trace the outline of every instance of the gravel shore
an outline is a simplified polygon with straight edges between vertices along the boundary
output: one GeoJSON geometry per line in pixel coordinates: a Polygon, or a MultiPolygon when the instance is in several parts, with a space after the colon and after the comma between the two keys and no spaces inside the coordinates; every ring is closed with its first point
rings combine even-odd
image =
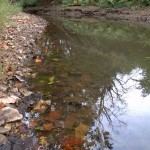
{"type": "MultiPolygon", "coordinates": [[[[22,119],[30,101],[26,102],[25,101],[28,97],[35,94],[28,90],[28,85],[26,81],[27,76],[31,75],[32,71],[26,64],[40,54],[40,48],[36,44],[36,40],[40,40],[42,33],[47,25],[47,21],[42,18],[38,16],[33,15],[21,12],[15,15],[10,19],[13,24],[4,26],[3,31],[0,35],[0,66],[4,69],[0,73],[1,73],[0,80],[0,129],[0,150],[6,149],[7,150],[12,149],[16,150],[17,149],[22,150],[27,148],[23,146],[32,147],[31,146],[27,146],[29,142],[25,145],[20,144],[29,140],[29,138],[21,138],[22,134],[21,135],[20,130],[16,132],[16,128],[21,128],[21,123],[15,122],[22,119]],[[16,136],[18,138],[16,141],[16,136]],[[19,143],[19,145],[16,144],[19,143]]],[[[31,142],[32,143],[32,137],[31,142]]]]}

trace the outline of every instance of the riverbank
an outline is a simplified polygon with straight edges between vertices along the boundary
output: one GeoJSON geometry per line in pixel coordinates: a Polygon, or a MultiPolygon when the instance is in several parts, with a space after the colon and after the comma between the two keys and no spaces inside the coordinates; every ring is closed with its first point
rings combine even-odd
{"type": "MultiPolygon", "coordinates": [[[[2,68],[1,72],[0,89],[0,143],[0,149],[8,149],[6,150],[13,149],[25,149],[28,145],[29,138],[27,137],[28,131],[26,133],[22,133],[22,128],[26,128],[21,123],[15,121],[21,120],[25,114],[24,114],[28,107],[30,103],[29,97],[32,97],[33,93],[27,90],[28,89],[28,85],[26,81],[26,77],[32,75],[32,70],[25,65],[31,60],[33,60],[41,54],[39,48],[36,44],[36,40],[40,39],[43,32],[47,24],[47,21],[37,16],[20,12],[16,15],[11,18],[10,19],[13,24],[3,27],[3,31],[0,35],[0,53],[1,61],[0,63],[2,68]],[[26,144],[22,143],[26,142],[26,144]]],[[[32,138],[30,140],[32,144],[32,138]]]]}
{"type": "Polygon", "coordinates": [[[139,22],[146,23],[150,23],[150,7],[138,8],[126,9],[128,8],[117,8],[119,9],[111,8],[102,8],[95,6],[74,6],[70,7],[54,6],[37,6],[39,7],[35,7],[27,8],[23,11],[33,13],[39,15],[53,17],[62,17],[75,18],[79,18],[90,17],[100,19],[104,18],[107,19],[120,21],[139,22]]]}

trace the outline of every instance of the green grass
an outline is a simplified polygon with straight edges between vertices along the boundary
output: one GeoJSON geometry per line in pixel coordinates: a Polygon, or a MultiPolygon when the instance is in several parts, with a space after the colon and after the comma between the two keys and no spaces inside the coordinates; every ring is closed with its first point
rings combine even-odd
{"type": "MultiPolygon", "coordinates": [[[[21,9],[20,4],[16,3],[12,3],[12,1],[10,0],[0,0],[0,35],[3,31],[3,27],[6,25],[10,25],[12,23],[9,18],[16,13],[19,13],[17,12],[21,11],[21,9]]],[[[0,63],[0,80],[2,79],[5,71],[3,67],[1,61],[0,63]]],[[[3,56],[3,52],[1,50],[0,53],[0,61],[2,57],[3,56]]]]}
{"type": "Polygon", "coordinates": [[[68,5],[66,6],[71,5],[94,5],[104,7],[114,8],[129,7],[136,6],[140,7],[145,6],[150,6],[150,0],[61,0],[61,1],[63,5],[68,5]]]}
{"type": "Polygon", "coordinates": [[[25,7],[28,6],[36,6],[36,5],[38,1],[39,0],[20,0],[21,6],[25,7]]]}
{"type": "Polygon", "coordinates": [[[8,24],[9,18],[10,16],[20,11],[21,10],[21,6],[20,8],[19,4],[14,3],[12,4],[10,0],[0,0],[0,29],[6,24],[8,24]]]}

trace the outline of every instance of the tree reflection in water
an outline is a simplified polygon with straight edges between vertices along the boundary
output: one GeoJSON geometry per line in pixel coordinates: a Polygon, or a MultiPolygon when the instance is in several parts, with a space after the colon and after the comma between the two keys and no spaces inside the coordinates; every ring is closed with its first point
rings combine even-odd
{"type": "Polygon", "coordinates": [[[138,82],[143,78],[141,75],[143,71],[143,70],[139,68],[135,68],[129,75],[123,75],[119,74],[115,77],[110,85],[104,86],[98,89],[100,94],[98,98],[97,97],[97,101],[93,107],[93,109],[97,114],[97,116],[93,122],[93,125],[89,132],[91,133],[87,135],[88,143],[92,143],[93,145],[89,148],[97,149],[102,148],[100,149],[110,148],[108,149],[113,149],[113,140],[111,137],[111,133],[107,130],[107,126],[106,124],[108,123],[112,130],[117,133],[118,126],[119,127],[124,127],[128,124],[124,121],[123,116],[126,115],[126,108],[127,104],[125,99],[123,96],[129,91],[138,87],[139,87],[139,83],[138,82]]]}
{"type": "MultiPolygon", "coordinates": [[[[45,83],[42,88],[42,92],[52,91],[52,97],[54,94],[54,98],[53,102],[57,105],[54,108],[67,116],[76,115],[77,123],[85,121],[87,126],[91,126],[86,137],[87,141],[84,145],[91,149],[113,149],[113,139],[111,139],[111,133],[109,126],[113,131],[118,132],[117,127],[125,127],[127,123],[124,118],[127,111],[127,102],[125,96],[131,89],[139,88],[148,94],[150,88],[146,83],[149,78],[148,73],[149,67],[143,58],[149,54],[149,51],[145,50],[141,53],[141,49],[140,45],[135,51],[135,43],[120,41],[120,46],[117,40],[105,39],[109,34],[101,39],[100,35],[94,37],[86,36],[81,33],[76,34],[72,32],[69,32],[61,26],[51,23],[47,30],[50,31],[44,35],[42,40],[39,43],[43,51],[43,55],[46,55],[46,61],[44,62],[45,68],[52,68],[52,70],[49,74],[47,69],[43,69],[36,78],[36,82],[41,81],[45,83]],[[56,79],[62,83],[55,83],[52,87],[47,85],[47,79],[51,76],[55,76],[56,79]],[[61,95],[58,89],[61,89],[61,95]],[[58,98],[60,94],[62,98],[58,98]],[[59,99],[63,98],[63,102],[59,99]],[[53,62],[52,59],[56,59],[53,62]],[[76,107],[76,103],[79,107],[76,107]],[[85,104],[85,107],[82,105],[85,104]]],[[[42,85],[38,86],[35,86],[36,90],[42,85]]],[[[111,33],[113,39],[113,30],[111,33]]],[[[100,29],[104,27],[100,25],[100,29]]],[[[127,37],[131,35],[127,33],[127,37]]]]}

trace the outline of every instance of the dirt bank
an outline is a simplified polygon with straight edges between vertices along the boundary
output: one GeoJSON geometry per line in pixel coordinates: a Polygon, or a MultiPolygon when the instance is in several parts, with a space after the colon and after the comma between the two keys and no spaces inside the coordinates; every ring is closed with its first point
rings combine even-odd
{"type": "Polygon", "coordinates": [[[65,17],[78,18],[86,17],[103,18],[117,20],[140,22],[150,23],[150,7],[138,9],[137,8],[129,9],[122,9],[124,8],[118,9],[106,9],[94,6],[83,6],[85,7],[79,6],[66,7],[58,6],[51,6],[45,7],[47,6],[43,6],[41,7],[37,7],[27,8],[23,11],[40,15],[54,17],[61,16],[65,17]]]}

